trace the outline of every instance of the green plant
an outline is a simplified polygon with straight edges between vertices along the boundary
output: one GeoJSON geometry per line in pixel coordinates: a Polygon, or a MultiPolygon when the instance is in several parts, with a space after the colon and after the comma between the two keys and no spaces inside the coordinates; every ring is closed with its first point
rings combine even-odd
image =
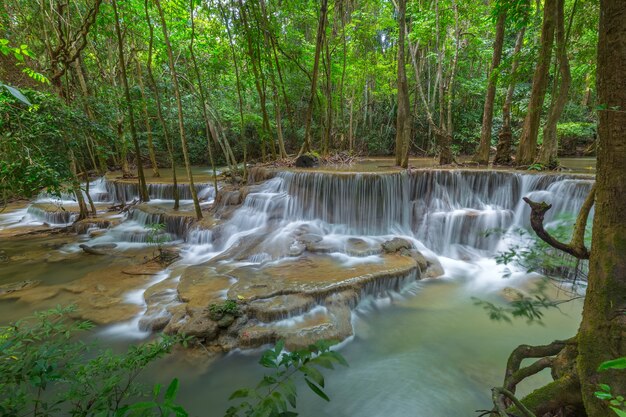
{"type": "Polygon", "coordinates": [[[227,300],[220,304],[214,303],[209,305],[210,318],[215,321],[222,319],[226,315],[230,315],[236,317],[240,316],[241,312],[237,303],[235,300],[227,300]]]}
{"type": "Polygon", "coordinates": [[[264,376],[254,389],[245,388],[236,391],[230,396],[230,400],[243,399],[241,403],[228,409],[225,417],[249,416],[288,417],[299,415],[289,407],[295,409],[297,393],[294,378],[298,374],[302,376],[308,387],[317,395],[327,401],[331,400],[324,391],[325,385],[324,378],[318,367],[334,369],[334,364],[348,365],[342,355],[330,349],[336,342],[319,341],[305,349],[293,352],[283,352],[284,342],[280,340],[274,348],[266,351],[262,356],[259,363],[264,367],[274,370],[272,374],[264,376]]]}
{"type": "MultiPolygon", "coordinates": [[[[0,390],[3,394],[0,404],[0,415],[8,417],[28,416],[39,417],[61,415],[84,416],[141,415],[139,406],[133,406],[133,399],[140,398],[147,394],[135,379],[148,364],[168,353],[175,344],[186,340],[179,337],[164,337],[154,342],[130,347],[126,353],[116,354],[109,350],[94,350],[95,345],[85,343],[74,338],[75,334],[94,328],[88,321],[74,321],[69,316],[76,311],[75,307],[57,308],[38,313],[33,316],[0,329],[0,390]]],[[[166,410],[172,404],[173,398],[169,389],[165,404],[158,406],[166,410]]]]}
{"type": "MultiPolygon", "coordinates": [[[[607,401],[611,410],[619,417],[626,417],[626,405],[624,397],[621,395],[616,395],[612,393],[612,388],[606,384],[598,384],[599,390],[594,393],[596,398],[607,401]]],[[[626,357],[623,357],[604,362],[599,366],[598,371],[605,371],[610,369],[617,370],[622,370],[626,369],[626,357]]]]}
{"type": "Polygon", "coordinates": [[[163,248],[164,244],[170,241],[170,237],[165,231],[165,223],[155,223],[147,225],[148,232],[146,240],[147,243],[155,248],[158,253],[159,254],[154,257],[161,261],[165,261],[169,259],[168,255],[163,248]]]}

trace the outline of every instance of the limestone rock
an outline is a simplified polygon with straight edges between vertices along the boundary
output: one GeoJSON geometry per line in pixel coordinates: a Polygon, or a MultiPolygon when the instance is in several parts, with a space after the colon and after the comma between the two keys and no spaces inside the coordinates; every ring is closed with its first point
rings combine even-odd
{"type": "Polygon", "coordinates": [[[409,250],[413,248],[413,244],[409,241],[402,238],[396,237],[383,243],[382,244],[383,251],[386,253],[395,253],[403,249],[409,250]]]}
{"type": "Polygon", "coordinates": [[[383,249],[382,245],[377,243],[372,244],[360,238],[349,238],[346,244],[345,251],[347,255],[354,256],[359,256],[361,257],[375,255],[382,253],[383,249]]]}

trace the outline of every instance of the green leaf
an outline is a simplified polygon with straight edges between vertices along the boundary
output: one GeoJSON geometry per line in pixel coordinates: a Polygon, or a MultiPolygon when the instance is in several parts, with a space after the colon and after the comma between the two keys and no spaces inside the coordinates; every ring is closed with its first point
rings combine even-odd
{"type": "Polygon", "coordinates": [[[615,407],[610,407],[612,411],[613,410],[616,413],[618,417],[626,417],[626,411],[619,409],[615,407]]]}
{"type": "Polygon", "coordinates": [[[237,390],[230,395],[229,400],[231,400],[239,398],[245,398],[249,397],[250,393],[250,390],[246,388],[242,389],[237,390]]]}
{"type": "Polygon", "coordinates": [[[176,378],[174,378],[168,387],[164,397],[166,403],[172,403],[175,398],[178,391],[179,385],[179,380],[176,378]]]}
{"type": "Polygon", "coordinates": [[[324,378],[320,371],[315,368],[311,367],[303,366],[300,369],[301,373],[302,372],[313,380],[319,385],[323,388],[324,386],[324,378]]]}
{"type": "Polygon", "coordinates": [[[611,394],[606,392],[600,391],[596,391],[594,394],[596,398],[603,400],[610,400],[613,398],[611,394]]]}
{"type": "Polygon", "coordinates": [[[323,399],[327,401],[330,401],[330,399],[323,391],[307,378],[305,378],[305,381],[311,390],[317,395],[323,399]]]}
{"type": "Polygon", "coordinates": [[[610,369],[626,369],[626,357],[621,357],[623,358],[619,358],[612,360],[607,361],[603,363],[598,367],[598,371],[602,371],[610,369]]]}
{"type": "Polygon", "coordinates": [[[19,90],[15,88],[5,84],[0,84],[0,86],[1,86],[8,90],[10,94],[14,96],[15,98],[28,106],[32,106],[32,104],[26,96],[22,94],[19,90]]]}

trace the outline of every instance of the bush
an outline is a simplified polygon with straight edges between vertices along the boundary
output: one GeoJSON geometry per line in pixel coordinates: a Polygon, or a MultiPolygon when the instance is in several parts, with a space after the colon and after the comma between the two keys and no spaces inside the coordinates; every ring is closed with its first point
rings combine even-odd
{"type": "Polygon", "coordinates": [[[160,389],[153,390],[153,402],[134,403],[132,399],[148,396],[147,392],[135,381],[139,374],[149,363],[165,355],[182,338],[164,337],[155,342],[130,347],[125,354],[115,354],[109,350],[94,351],[94,345],[75,340],[75,334],[94,328],[91,323],[84,321],[72,321],[67,315],[75,311],[74,307],[57,307],[0,329],[0,391],[5,395],[0,401],[0,415],[8,417],[29,415],[35,417],[60,415],[83,416],[102,416],[149,415],[152,408],[158,408],[163,416],[172,411],[179,417],[187,414],[172,402],[177,388],[177,381],[173,381],[164,396],[165,402],[161,405],[158,400],[160,389]]]}

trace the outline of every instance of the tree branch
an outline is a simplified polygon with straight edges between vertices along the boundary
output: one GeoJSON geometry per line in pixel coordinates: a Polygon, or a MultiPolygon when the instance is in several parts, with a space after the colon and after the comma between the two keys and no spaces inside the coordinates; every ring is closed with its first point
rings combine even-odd
{"type": "Polygon", "coordinates": [[[572,238],[569,244],[558,241],[545,230],[543,224],[545,213],[553,206],[544,202],[539,203],[533,201],[526,197],[522,199],[531,207],[531,214],[530,219],[532,228],[540,238],[551,246],[574,256],[579,259],[589,259],[589,251],[584,244],[584,238],[587,220],[591,209],[594,203],[596,186],[595,188],[595,183],[583,204],[577,218],[574,228],[572,238]]]}

